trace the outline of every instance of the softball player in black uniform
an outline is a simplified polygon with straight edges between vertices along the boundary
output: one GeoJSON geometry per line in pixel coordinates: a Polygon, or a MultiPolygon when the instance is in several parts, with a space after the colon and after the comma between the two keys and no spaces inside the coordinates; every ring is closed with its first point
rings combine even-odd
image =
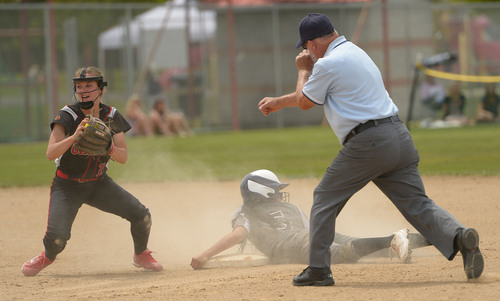
{"type": "Polygon", "coordinates": [[[162,266],[151,256],[151,252],[147,247],[151,225],[151,216],[149,210],[136,198],[117,184],[106,174],[108,162],[111,158],[115,161],[124,164],[128,158],[125,137],[124,133],[132,128],[125,119],[115,108],[101,103],[101,99],[106,83],[100,70],[94,67],[85,67],[76,71],[73,81],[77,103],[66,106],[60,110],[50,125],[52,130],[49,140],[46,156],[50,160],[55,160],[57,168],[51,187],[48,222],[46,233],[43,239],[45,251],[24,264],[21,270],[25,276],[34,276],[55,260],[57,255],[65,248],[67,242],[70,238],[71,228],[78,211],[82,204],[87,204],[103,211],[117,215],[131,222],[131,232],[134,244],[134,265],[156,271],[162,270],[162,266]],[[102,156],[91,156],[75,149],[73,145],[84,129],[89,119],[85,117],[90,114],[99,118],[109,125],[113,133],[112,144],[108,155],[102,156]]]}
{"type": "MultiPolygon", "coordinates": [[[[309,239],[309,221],[303,212],[296,206],[288,202],[289,194],[280,191],[289,184],[280,183],[276,175],[268,170],[257,170],[245,176],[240,185],[243,202],[241,207],[233,213],[232,227],[233,231],[226,235],[202,253],[192,258],[191,265],[194,269],[202,268],[210,258],[239,243],[243,243],[248,239],[256,248],[270,259],[272,263],[278,264],[287,263],[307,263],[308,259],[309,239]]],[[[408,229],[402,229],[389,236],[381,237],[358,238],[336,233],[335,240],[330,247],[332,262],[336,264],[345,263],[355,263],[361,258],[378,251],[389,248],[403,262],[409,262],[409,247],[418,248],[430,245],[419,233],[408,233],[408,229]]]]}

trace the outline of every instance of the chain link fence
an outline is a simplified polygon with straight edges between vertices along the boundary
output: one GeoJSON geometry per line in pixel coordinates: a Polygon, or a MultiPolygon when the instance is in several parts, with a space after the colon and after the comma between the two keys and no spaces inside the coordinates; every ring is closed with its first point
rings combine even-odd
{"type": "MultiPolygon", "coordinates": [[[[425,0],[374,1],[366,3],[345,3],[294,5],[288,4],[257,7],[231,7],[209,6],[193,1],[187,4],[182,0],[174,0],[159,6],[147,4],[0,4],[0,124],[0,143],[25,141],[46,140],[50,133],[49,124],[60,107],[74,102],[71,79],[77,67],[93,65],[103,69],[108,86],[102,102],[115,106],[123,113],[130,95],[138,93],[143,100],[143,110],[147,113],[156,99],[162,99],[174,110],[184,112],[195,131],[204,132],[226,130],[313,125],[323,122],[323,110],[318,107],[306,112],[291,108],[265,118],[256,108],[261,97],[286,93],[295,90],[296,76],[295,57],[299,50],[295,49],[299,22],[308,12],[322,12],[330,17],[337,31],[363,48],[379,66],[391,96],[399,107],[401,118],[406,119],[417,59],[443,52],[456,52],[458,59],[452,64],[437,67],[450,72],[467,74],[496,75],[500,73],[500,19],[500,3],[481,3],[453,5],[435,4],[425,0]]],[[[463,87],[467,98],[466,113],[472,117],[483,90],[482,83],[468,83],[463,87]]],[[[430,110],[417,101],[413,110],[413,120],[437,116],[437,112],[430,110]]],[[[438,79],[446,89],[453,81],[438,79]]]]}

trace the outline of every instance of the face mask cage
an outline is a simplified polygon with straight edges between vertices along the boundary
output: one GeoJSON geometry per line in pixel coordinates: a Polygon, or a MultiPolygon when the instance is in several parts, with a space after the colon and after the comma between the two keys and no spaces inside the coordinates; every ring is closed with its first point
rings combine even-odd
{"type": "Polygon", "coordinates": [[[290,199],[290,193],[288,192],[279,192],[279,197],[281,201],[285,203],[289,203],[290,199]]]}

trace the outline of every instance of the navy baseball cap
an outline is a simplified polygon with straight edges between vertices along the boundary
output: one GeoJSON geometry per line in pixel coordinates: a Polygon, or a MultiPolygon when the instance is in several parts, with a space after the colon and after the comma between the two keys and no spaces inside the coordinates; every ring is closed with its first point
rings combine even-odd
{"type": "Polygon", "coordinates": [[[328,34],[334,31],[334,27],[330,21],[327,16],[319,13],[311,13],[303,18],[299,26],[300,39],[296,45],[296,48],[299,48],[305,42],[328,34]]]}

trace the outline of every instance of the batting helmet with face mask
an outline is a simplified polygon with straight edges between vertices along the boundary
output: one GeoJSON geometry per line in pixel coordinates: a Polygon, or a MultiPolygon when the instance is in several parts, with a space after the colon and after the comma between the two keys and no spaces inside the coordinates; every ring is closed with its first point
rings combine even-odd
{"type": "MultiPolygon", "coordinates": [[[[73,89],[76,96],[76,84],[80,82],[96,81],[98,86],[96,90],[100,88],[101,92],[94,100],[88,101],[78,101],[77,103],[80,107],[80,108],[88,110],[92,108],[95,102],[102,93],[102,92],[107,84],[108,83],[103,80],[103,76],[99,75],[100,76],[87,76],[87,68],[82,68],[82,69],[78,77],[73,78],[73,89]]],[[[87,93],[95,91],[95,90],[92,91],[87,91],[87,93]]]]}
{"type": "Polygon", "coordinates": [[[289,196],[289,192],[279,192],[290,184],[280,182],[277,176],[272,172],[265,169],[260,169],[252,172],[246,175],[243,179],[240,186],[241,193],[244,203],[253,202],[257,202],[274,201],[278,199],[284,202],[288,202],[289,196]]]}

